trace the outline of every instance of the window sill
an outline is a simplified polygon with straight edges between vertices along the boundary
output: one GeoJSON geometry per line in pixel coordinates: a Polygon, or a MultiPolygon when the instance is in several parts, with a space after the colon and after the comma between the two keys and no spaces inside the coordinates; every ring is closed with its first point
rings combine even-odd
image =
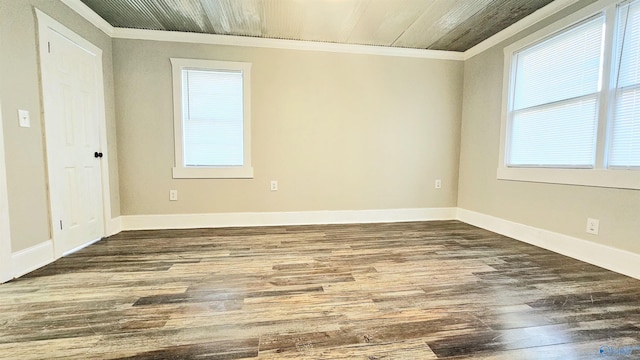
{"type": "Polygon", "coordinates": [[[252,179],[254,176],[252,167],[222,168],[196,168],[174,167],[173,170],[173,178],[210,179],[252,179]]]}
{"type": "Polygon", "coordinates": [[[640,190],[640,171],[636,170],[610,170],[578,169],[526,168],[517,168],[499,167],[497,171],[497,178],[501,180],[548,183],[613,188],[640,190]]]}

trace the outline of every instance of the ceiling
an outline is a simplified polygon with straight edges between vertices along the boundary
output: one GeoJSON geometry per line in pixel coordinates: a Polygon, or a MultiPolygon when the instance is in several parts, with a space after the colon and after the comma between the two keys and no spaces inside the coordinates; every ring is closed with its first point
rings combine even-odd
{"type": "Polygon", "coordinates": [[[123,28],[174,31],[322,42],[464,52],[554,0],[80,0],[114,27],[123,28]]]}

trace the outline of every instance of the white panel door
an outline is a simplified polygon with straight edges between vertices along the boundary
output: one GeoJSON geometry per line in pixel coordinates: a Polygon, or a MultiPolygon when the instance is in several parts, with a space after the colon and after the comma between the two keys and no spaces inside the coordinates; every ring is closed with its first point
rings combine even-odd
{"type": "Polygon", "coordinates": [[[103,161],[100,143],[99,119],[97,102],[98,92],[97,72],[102,70],[97,67],[96,55],[88,51],[54,30],[47,28],[47,50],[42,56],[43,94],[50,198],[55,256],[59,257],[75,249],[104,237],[103,197],[101,161],[103,161]]]}

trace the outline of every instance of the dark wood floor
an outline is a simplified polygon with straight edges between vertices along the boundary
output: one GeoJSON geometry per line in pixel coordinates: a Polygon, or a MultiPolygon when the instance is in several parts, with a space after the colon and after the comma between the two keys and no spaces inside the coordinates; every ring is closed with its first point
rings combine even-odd
{"type": "Polygon", "coordinates": [[[0,286],[0,359],[107,358],[150,359],[448,359],[452,358],[497,359],[585,359],[640,358],[640,281],[608,271],[455,221],[413,223],[125,232],[106,239],[28,275],[0,286]]]}

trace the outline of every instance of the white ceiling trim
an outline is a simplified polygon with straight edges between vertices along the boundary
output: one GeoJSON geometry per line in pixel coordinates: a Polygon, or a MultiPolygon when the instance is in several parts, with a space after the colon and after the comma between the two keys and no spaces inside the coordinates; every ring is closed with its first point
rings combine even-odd
{"type": "Polygon", "coordinates": [[[555,0],[547,5],[501,31],[489,38],[469,49],[464,52],[464,60],[467,60],[483,52],[505,40],[515,35],[529,27],[553,15],[571,5],[579,1],[580,0],[555,0]]]}
{"type": "Polygon", "coordinates": [[[464,59],[463,53],[457,52],[376,46],[316,42],[310,41],[288,40],[238,36],[166,31],[148,30],[115,28],[114,38],[192,43],[203,44],[283,49],[314,51],[389,56],[463,61],[464,59]]]}
{"type": "Polygon", "coordinates": [[[106,21],[85,4],[79,0],[60,0],[65,4],[81,16],[87,20],[106,34],[112,38],[114,33],[115,28],[106,21]]]}

